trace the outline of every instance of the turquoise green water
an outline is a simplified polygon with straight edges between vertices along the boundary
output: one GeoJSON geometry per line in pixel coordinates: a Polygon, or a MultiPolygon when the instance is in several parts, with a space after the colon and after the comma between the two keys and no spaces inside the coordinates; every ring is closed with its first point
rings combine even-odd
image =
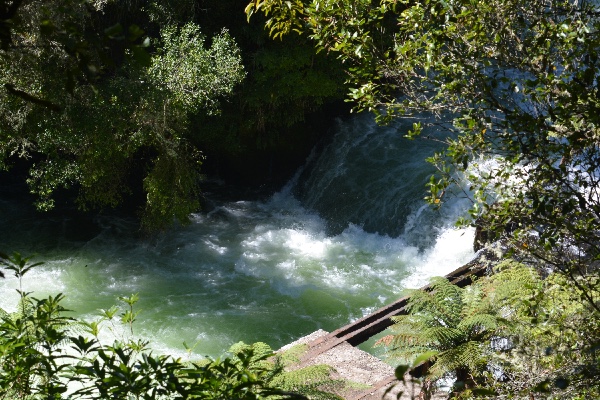
{"type": "MultiPolygon", "coordinates": [[[[99,216],[86,220],[64,215],[39,216],[11,195],[0,199],[1,251],[19,251],[24,254],[37,254],[36,260],[46,260],[45,265],[25,276],[24,287],[39,296],[61,292],[67,295],[66,305],[84,318],[94,319],[98,312],[116,303],[116,297],[139,293],[139,316],[135,327],[136,333],[149,340],[155,351],[185,356],[182,343],[197,344],[195,352],[200,355],[218,356],[236,341],[263,341],[277,348],[317,329],[334,330],[400,297],[403,288],[422,286],[430,276],[445,274],[471,258],[472,231],[453,231],[450,223],[462,210],[461,203],[452,204],[443,214],[432,212],[421,203],[424,181],[428,174],[422,159],[431,149],[426,146],[414,148],[412,142],[403,142],[397,132],[375,129],[369,121],[356,120],[341,125],[334,141],[319,154],[314,155],[296,179],[266,201],[215,201],[215,209],[193,215],[189,226],[175,228],[149,240],[139,237],[136,224],[131,220],[114,216],[99,216]]],[[[11,310],[16,306],[16,278],[0,279],[0,307],[11,310]]],[[[126,329],[106,324],[106,339],[126,335],[126,329]]]]}

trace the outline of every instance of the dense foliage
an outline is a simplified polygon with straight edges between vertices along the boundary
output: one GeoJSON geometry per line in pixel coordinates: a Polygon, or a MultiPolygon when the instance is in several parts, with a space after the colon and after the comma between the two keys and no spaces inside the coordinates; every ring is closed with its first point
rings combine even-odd
{"type": "MultiPolygon", "coordinates": [[[[417,137],[426,123],[441,125],[439,140],[447,142],[446,150],[429,158],[440,172],[431,178],[429,202],[440,207],[450,195],[467,196],[472,202],[470,217],[459,222],[476,225],[490,241],[505,236],[511,253],[542,275],[546,291],[537,293],[548,297],[543,313],[535,318],[519,321],[522,326],[533,325],[527,346],[519,346],[506,361],[543,375],[564,373],[551,390],[560,390],[571,373],[572,391],[561,395],[586,398],[586,384],[594,394],[598,389],[598,322],[600,318],[600,277],[598,267],[600,259],[600,143],[598,101],[600,61],[600,10],[595,2],[536,0],[451,1],[433,0],[324,1],[316,0],[253,0],[246,9],[249,16],[262,12],[267,18],[266,25],[272,36],[279,37],[297,31],[310,34],[318,50],[337,55],[344,63],[350,89],[349,99],[355,102],[357,110],[372,110],[382,124],[398,117],[416,119],[412,131],[403,133],[410,138],[417,137]],[[557,329],[572,332],[571,350],[583,360],[590,355],[583,367],[560,351],[561,343],[548,343],[548,353],[558,354],[542,373],[537,366],[537,358],[517,360],[516,353],[541,348],[548,338],[546,313],[550,316],[562,315],[557,329]],[[563,312],[562,305],[555,300],[563,296],[569,298],[572,316],[563,312]],[[581,378],[584,383],[577,387],[573,382],[581,378]],[[573,316],[579,323],[567,322],[573,316]]],[[[533,377],[517,392],[524,396],[536,387],[533,377]]],[[[518,298],[521,307],[532,306],[524,291],[518,298]]],[[[434,317],[441,321],[443,309],[433,309],[434,317]]],[[[438,351],[447,350],[448,342],[437,342],[438,351]]],[[[449,321],[446,328],[457,327],[458,321],[449,321]]],[[[461,337],[469,342],[466,330],[461,337]]],[[[459,339],[456,349],[464,344],[459,339]]]]}
{"type": "Polygon", "coordinates": [[[392,318],[395,322],[388,335],[377,343],[388,348],[388,357],[399,362],[426,361],[428,365],[427,381],[440,383],[444,379],[454,380],[452,392],[465,398],[475,395],[492,395],[498,398],[528,398],[534,393],[538,395],[550,394],[560,398],[594,398],[600,396],[600,388],[597,383],[600,364],[594,344],[598,339],[599,320],[589,316],[590,309],[580,302],[580,292],[572,290],[562,273],[553,273],[543,278],[536,270],[513,260],[507,260],[497,265],[493,276],[482,278],[466,288],[457,288],[442,277],[432,280],[431,291],[411,290],[407,314],[392,318]]]}
{"type": "Polygon", "coordinates": [[[107,399],[305,399],[339,399],[337,395],[326,392],[344,385],[330,377],[332,368],[321,365],[315,365],[292,371],[284,371],[284,367],[293,359],[293,354],[275,355],[269,346],[263,343],[249,345],[239,342],[229,349],[230,356],[215,360],[207,358],[194,361],[153,354],[145,341],[135,338],[134,323],[138,314],[135,305],[138,299],[137,295],[118,298],[123,306],[102,310],[101,319],[90,322],[68,317],[68,311],[61,304],[64,298],[62,294],[38,300],[22,288],[22,279],[25,274],[42,263],[32,263],[17,253],[10,256],[0,253],[0,266],[18,277],[20,300],[15,312],[9,313],[0,308],[0,399],[60,399],[64,398],[107,399]],[[101,331],[111,328],[117,339],[111,344],[107,344],[100,337],[101,331]],[[127,332],[116,329],[117,321],[127,328],[127,332]]]}
{"type": "Polygon", "coordinates": [[[113,207],[133,199],[141,209],[143,225],[150,230],[166,226],[175,220],[186,221],[190,212],[198,210],[200,199],[200,167],[208,155],[213,166],[222,159],[235,167],[230,170],[263,176],[263,166],[252,162],[281,152],[303,158],[317,136],[288,129],[325,102],[340,97],[341,80],[333,64],[325,62],[326,57],[314,55],[304,38],[281,44],[265,41],[262,30],[244,23],[243,2],[232,0],[224,2],[175,0],[166,2],[153,2],[63,0],[22,2],[16,0],[1,2],[0,35],[0,95],[3,106],[0,112],[0,171],[16,166],[28,170],[26,180],[41,210],[54,208],[56,199],[70,189],[81,209],[113,207]]]}
{"type": "Polygon", "coordinates": [[[38,208],[52,208],[54,192],[59,188],[78,187],[80,207],[114,206],[120,203],[129,190],[133,170],[139,170],[146,194],[145,221],[150,228],[169,222],[174,217],[184,221],[198,206],[198,167],[202,159],[185,133],[190,129],[189,114],[201,112],[209,114],[218,112],[218,104],[244,77],[239,49],[226,31],[215,36],[209,46],[196,24],[189,23],[180,28],[170,25],[161,27],[160,37],[151,41],[138,26],[107,25],[110,21],[100,15],[103,4],[96,4],[97,9],[83,1],[59,2],[14,2],[17,11],[7,26],[10,38],[1,51],[2,81],[7,90],[0,93],[3,103],[0,136],[0,166],[6,168],[15,155],[32,160],[28,181],[32,191],[38,195],[38,208]]]}

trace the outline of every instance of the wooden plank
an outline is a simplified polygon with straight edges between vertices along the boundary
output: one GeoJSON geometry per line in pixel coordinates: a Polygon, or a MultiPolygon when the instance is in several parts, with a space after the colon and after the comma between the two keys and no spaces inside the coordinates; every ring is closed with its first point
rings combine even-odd
{"type": "Polygon", "coordinates": [[[387,378],[376,383],[370,388],[363,391],[359,393],[353,397],[345,400],[359,400],[370,397],[374,394],[379,391],[383,388],[395,382],[399,383],[395,376],[391,376],[387,378]]]}

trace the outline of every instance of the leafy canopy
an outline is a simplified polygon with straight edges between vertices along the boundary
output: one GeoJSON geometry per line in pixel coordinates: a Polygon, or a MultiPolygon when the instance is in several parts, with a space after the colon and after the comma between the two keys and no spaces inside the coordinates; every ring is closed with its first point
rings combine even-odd
{"type": "Polygon", "coordinates": [[[227,31],[216,34],[209,45],[197,25],[190,23],[179,27],[167,25],[160,31],[160,38],[149,38],[136,24],[125,28],[104,17],[105,8],[112,7],[112,2],[97,2],[92,5],[76,0],[49,2],[11,2],[11,19],[2,22],[3,35],[0,51],[0,82],[5,88],[0,94],[4,106],[0,112],[0,169],[7,169],[19,158],[28,160],[30,167],[27,181],[40,209],[53,208],[57,190],[74,187],[79,193],[77,201],[82,208],[113,206],[122,203],[133,187],[143,188],[146,195],[142,221],[148,229],[159,228],[171,223],[174,218],[186,222],[189,213],[198,208],[199,167],[202,161],[201,153],[190,143],[190,115],[218,113],[220,101],[229,96],[245,76],[239,49],[227,31]]]}

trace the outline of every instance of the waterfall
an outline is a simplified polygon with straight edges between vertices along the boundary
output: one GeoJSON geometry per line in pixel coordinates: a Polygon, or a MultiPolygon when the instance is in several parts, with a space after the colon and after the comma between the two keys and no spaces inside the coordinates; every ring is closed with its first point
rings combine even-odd
{"type": "MultiPolygon", "coordinates": [[[[382,127],[375,125],[370,115],[359,115],[349,123],[338,122],[337,132],[331,143],[316,156],[309,159],[300,178],[295,192],[305,207],[314,210],[327,221],[329,232],[336,234],[344,230],[350,222],[370,232],[376,232],[394,237],[402,236],[412,243],[419,243],[423,246],[430,246],[434,243],[428,239],[436,236],[430,229],[453,221],[464,208],[464,204],[458,199],[454,199],[448,207],[436,212],[424,205],[422,199],[427,195],[425,184],[435,169],[424,160],[442,147],[438,141],[423,139],[410,140],[404,137],[412,125],[398,120],[394,125],[382,127]]],[[[423,136],[428,136],[430,128],[425,130],[423,136]]]]}
{"type": "MultiPolygon", "coordinates": [[[[44,266],[29,273],[24,280],[25,289],[39,297],[62,292],[67,296],[66,306],[85,319],[94,319],[98,309],[108,309],[119,297],[138,292],[140,296],[137,333],[148,340],[155,351],[185,356],[182,342],[197,343],[196,352],[201,355],[219,356],[233,343],[263,341],[276,348],[318,329],[333,330],[400,297],[404,288],[422,286],[432,275],[442,275],[458,267],[472,256],[472,230],[454,230],[451,223],[466,208],[460,199],[454,200],[440,212],[432,210],[423,203],[425,184],[432,170],[423,160],[436,149],[436,143],[425,140],[409,141],[403,137],[407,127],[401,123],[387,127],[377,127],[370,116],[364,115],[339,122],[331,141],[315,152],[294,178],[281,190],[265,201],[243,200],[230,201],[214,200],[215,207],[209,211],[193,214],[190,226],[175,227],[150,241],[138,238],[136,222],[122,217],[102,215],[89,220],[80,220],[71,215],[38,215],[10,196],[0,195],[0,229],[5,232],[0,243],[0,251],[16,251],[45,260],[44,266]]],[[[0,307],[9,310],[16,308],[16,278],[0,279],[0,307]]],[[[127,334],[116,323],[105,327],[106,336],[127,334]]]]}

